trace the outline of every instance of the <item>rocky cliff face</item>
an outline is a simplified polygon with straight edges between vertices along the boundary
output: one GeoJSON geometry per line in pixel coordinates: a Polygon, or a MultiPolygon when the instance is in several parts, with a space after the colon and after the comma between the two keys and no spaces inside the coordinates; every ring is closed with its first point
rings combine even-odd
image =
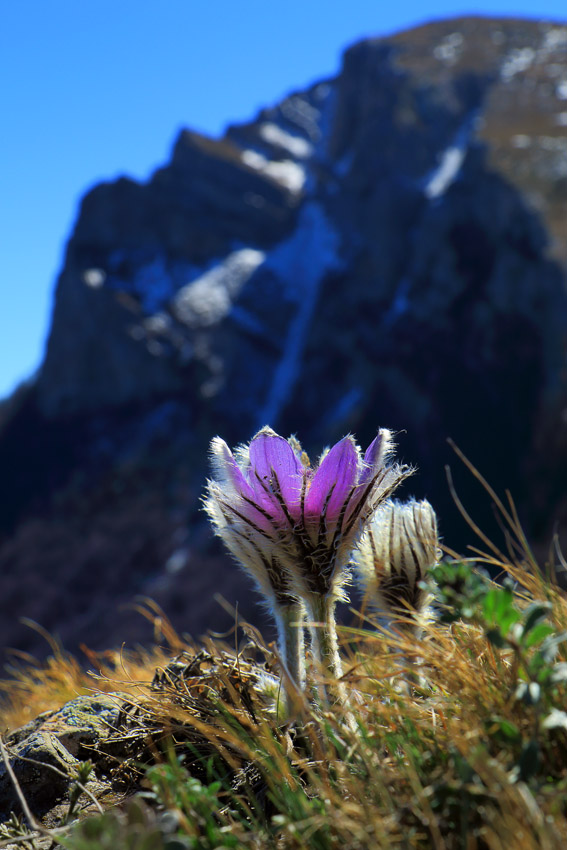
{"type": "MultiPolygon", "coordinates": [[[[116,606],[139,592],[156,594],[194,634],[215,620],[206,595],[221,586],[233,603],[238,596],[252,614],[249,591],[208,538],[196,511],[208,440],[217,432],[236,443],[267,422],[283,433],[295,432],[313,450],[351,430],[365,443],[380,425],[399,429],[403,456],[421,468],[412,488],[435,502],[447,543],[460,546],[467,541],[445,484],[446,438],[452,436],[496,488],[512,488],[533,538],[541,540],[563,508],[567,467],[565,345],[567,321],[567,27],[549,23],[469,18],[431,24],[389,38],[364,41],[346,51],[340,73],[263,111],[249,124],[231,126],[219,141],[182,131],[169,162],[144,185],[125,179],[95,187],[84,199],[59,280],[49,342],[38,382],[5,407],[0,442],[4,495],[3,581],[11,588],[8,642],[26,644],[14,620],[16,610],[60,630],[71,644],[79,637],[99,645],[137,632],[128,618],[116,624],[116,606]],[[75,609],[78,595],[90,622],[87,629],[75,609]],[[34,575],[26,601],[17,589],[34,575]]],[[[488,517],[490,506],[462,475],[461,495],[488,517]]]]}

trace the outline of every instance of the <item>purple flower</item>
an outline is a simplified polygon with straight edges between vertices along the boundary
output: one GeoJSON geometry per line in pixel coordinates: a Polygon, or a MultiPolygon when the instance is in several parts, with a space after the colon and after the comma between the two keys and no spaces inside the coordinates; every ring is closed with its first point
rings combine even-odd
{"type": "Polygon", "coordinates": [[[286,572],[278,557],[278,535],[275,528],[275,522],[283,522],[285,518],[277,504],[271,503],[262,489],[258,490],[258,479],[242,471],[251,468],[247,449],[243,447],[237,450],[238,462],[225,442],[216,436],[211,443],[211,456],[215,477],[208,481],[204,506],[216,530],[231,553],[251,575],[272,610],[294,604],[295,600],[290,594],[286,572]]]}
{"type": "Polygon", "coordinates": [[[287,441],[266,426],[255,436],[247,447],[240,447],[234,455],[224,441],[217,437],[210,446],[216,476],[209,482],[205,506],[215,525],[218,533],[236,556],[253,575],[264,594],[276,601],[290,597],[302,599],[312,594],[326,597],[338,593],[351,550],[366,520],[412,470],[390,462],[392,447],[390,431],[382,429],[363,455],[352,437],[348,435],[323,454],[314,469],[294,437],[287,441]]]}

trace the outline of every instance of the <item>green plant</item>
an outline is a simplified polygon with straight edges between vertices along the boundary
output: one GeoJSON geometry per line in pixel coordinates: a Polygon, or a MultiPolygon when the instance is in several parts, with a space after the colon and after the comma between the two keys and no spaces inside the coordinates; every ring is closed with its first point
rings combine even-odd
{"type": "Polygon", "coordinates": [[[139,798],[135,798],[123,809],[112,809],[101,815],[88,818],[75,826],[67,836],[58,838],[65,850],[191,850],[195,846],[175,835],[169,835],[161,829],[155,813],[139,798]]]}
{"type": "Polygon", "coordinates": [[[85,789],[93,770],[93,766],[92,761],[88,760],[80,763],[77,768],[76,777],[69,789],[69,806],[67,811],[61,821],[61,825],[65,825],[73,818],[78,801],[85,789]]]}
{"type": "Polygon", "coordinates": [[[183,766],[183,757],[170,754],[167,762],[150,767],[145,775],[152,791],[143,795],[165,808],[176,824],[178,837],[183,839],[184,845],[192,850],[214,850],[219,847],[230,848],[238,846],[238,838],[227,831],[227,817],[232,813],[225,806],[223,816],[219,814],[224,805],[220,798],[223,790],[221,782],[217,780],[206,785],[190,774],[183,766]]]}

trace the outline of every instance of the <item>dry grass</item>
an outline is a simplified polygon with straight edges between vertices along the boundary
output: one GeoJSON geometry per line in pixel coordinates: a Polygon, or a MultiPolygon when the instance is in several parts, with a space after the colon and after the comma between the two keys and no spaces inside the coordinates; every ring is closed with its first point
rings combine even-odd
{"type": "Polygon", "coordinates": [[[48,634],[41,632],[51,645],[52,655],[41,665],[27,654],[12,652],[13,661],[7,668],[10,677],[0,680],[0,715],[2,719],[2,732],[10,731],[24,725],[44,712],[58,709],[67,702],[80,695],[99,693],[109,693],[119,691],[137,698],[147,690],[157,668],[167,665],[172,656],[187,648],[158,607],[149,599],[139,606],[140,614],[153,621],[155,645],[152,649],[139,648],[134,651],[121,649],[95,653],[84,647],[83,651],[89,664],[88,670],[75,657],[68,653],[48,634]]]}
{"type": "MultiPolygon", "coordinates": [[[[298,700],[293,721],[279,726],[273,710],[273,698],[261,686],[263,662],[274,663],[260,641],[238,654],[212,642],[197,660],[195,647],[186,647],[163,618],[157,620],[157,637],[171,647],[134,654],[111,652],[94,659],[101,671],[96,678],[83,672],[77,662],[57,649],[45,667],[19,668],[11,681],[0,685],[10,705],[3,714],[5,725],[18,725],[43,710],[56,707],[81,692],[129,692],[136,707],[128,731],[151,741],[147,756],[151,807],[145,807],[145,831],[155,830],[155,848],[168,848],[154,813],[166,809],[175,816],[177,846],[203,848],[229,847],[364,850],[371,848],[433,848],[439,850],[559,850],[567,846],[567,720],[566,649],[567,601],[563,592],[542,576],[530,553],[512,510],[501,504],[507,515],[508,554],[489,545],[475,559],[517,582],[514,594],[485,580],[481,594],[463,620],[430,623],[421,639],[382,631],[373,624],[341,629],[349,704],[326,712],[306,697],[298,700]],[[175,675],[166,671],[157,687],[149,687],[156,667],[165,669],[171,655],[184,651],[186,669],[175,675]],[[533,684],[541,674],[538,700],[519,698],[518,683],[533,684]],[[544,603],[534,625],[527,626],[534,599],[544,603]],[[513,607],[515,622],[506,620],[513,607]]],[[[94,850],[105,845],[101,837],[113,833],[116,849],[133,846],[134,827],[125,814],[109,812],[98,823],[98,837],[81,826],[66,845],[74,850],[94,850]]],[[[466,605],[467,589],[458,597],[466,605]]]]}

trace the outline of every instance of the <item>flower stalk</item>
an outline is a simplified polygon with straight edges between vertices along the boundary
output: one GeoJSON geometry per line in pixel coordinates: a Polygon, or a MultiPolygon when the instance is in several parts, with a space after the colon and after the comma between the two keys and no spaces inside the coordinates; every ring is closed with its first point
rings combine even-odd
{"type": "Polygon", "coordinates": [[[316,668],[317,678],[317,691],[322,702],[331,705],[336,703],[345,704],[347,696],[346,689],[341,679],[343,673],[336,628],[335,611],[336,601],[331,597],[312,594],[306,601],[309,615],[309,627],[312,653],[316,668]]]}
{"type": "Polygon", "coordinates": [[[300,689],[304,689],[306,680],[304,628],[304,606],[299,603],[294,603],[287,606],[281,606],[274,611],[278,637],[278,648],[287,673],[291,679],[300,689]]]}

